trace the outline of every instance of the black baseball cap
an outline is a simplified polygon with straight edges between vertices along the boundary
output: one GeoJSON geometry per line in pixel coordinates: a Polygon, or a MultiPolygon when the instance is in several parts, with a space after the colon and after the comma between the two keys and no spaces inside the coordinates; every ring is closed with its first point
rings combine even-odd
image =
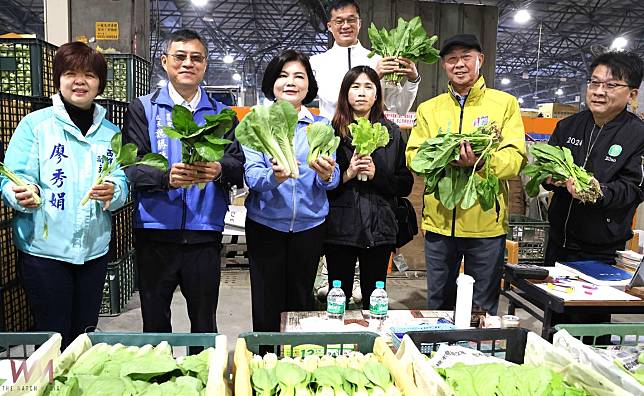
{"type": "Polygon", "coordinates": [[[482,53],[482,49],[477,37],[472,34],[457,34],[445,40],[439,54],[442,57],[448,53],[454,46],[460,46],[477,50],[482,53]]]}

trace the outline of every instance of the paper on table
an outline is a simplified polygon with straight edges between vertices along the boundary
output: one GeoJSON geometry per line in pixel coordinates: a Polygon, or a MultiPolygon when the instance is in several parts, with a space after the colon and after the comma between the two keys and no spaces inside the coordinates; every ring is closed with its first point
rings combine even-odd
{"type": "Polygon", "coordinates": [[[584,301],[636,301],[641,299],[610,286],[597,286],[597,288],[593,290],[587,289],[581,285],[585,283],[588,284],[587,282],[579,281],[571,281],[566,283],[573,287],[573,293],[568,293],[564,291],[548,289],[547,283],[536,284],[536,286],[555,296],[561,298],[565,301],[579,300],[584,301]],[[588,295],[587,292],[593,293],[588,295]]]}

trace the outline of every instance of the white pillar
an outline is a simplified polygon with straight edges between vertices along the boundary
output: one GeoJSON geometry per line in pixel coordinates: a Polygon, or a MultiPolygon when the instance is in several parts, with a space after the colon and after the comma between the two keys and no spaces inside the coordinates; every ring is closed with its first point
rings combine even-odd
{"type": "Polygon", "coordinates": [[[44,23],[45,41],[58,46],[70,42],[70,0],[44,0],[44,23]]]}

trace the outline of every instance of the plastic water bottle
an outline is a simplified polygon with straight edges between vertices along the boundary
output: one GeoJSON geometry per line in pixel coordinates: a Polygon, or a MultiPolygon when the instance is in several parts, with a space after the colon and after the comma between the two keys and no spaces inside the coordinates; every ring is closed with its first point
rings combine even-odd
{"type": "Polygon", "coordinates": [[[376,281],[376,289],[372,293],[370,298],[369,310],[371,319],[383,320],[387,318],[388,310],[388,297],[386,292],[384,288],[384,281],[376,281]]]}
{"type": "Polygon", "coordinates": [[[343,322],[344,318],[345,310],[346,297],[341,287],[341,281],[335,279],[332,283],[333,288],[328,292],[327,297],[327,318],[330,319],[339,320],[343,322]]]}

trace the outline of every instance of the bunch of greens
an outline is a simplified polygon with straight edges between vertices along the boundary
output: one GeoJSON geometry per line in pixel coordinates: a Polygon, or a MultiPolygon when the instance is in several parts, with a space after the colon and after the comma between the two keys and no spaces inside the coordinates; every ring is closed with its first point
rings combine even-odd
{"type": "MultiPolygon", "coordinates": [[[[416,63],[420,61],[428,64],[432,64],[437,62],[439,58],[439,50],[433,47],[438,40],[437,36],[428,37],[428,36],[422,25],[420,17],[416,16],[408,22],[401,18],[398,19],[398,26],[388,32],[384,27],[379,32],[373,22],[368,30],[368,34],[372,45],[372,50],[368,56],[371,57],[376,54],[386,57],[404,57],[416,63]]],[[[392,81],[399,84],[404,76],[391,73],[384,76],[385,80],[392,81]]]]}
{"type": "MultiPolygon", "coordinates": [[[[0,173],[6,177],[10,180],[17,186],[24,187],[28,187],[28,184],[21,178],[1,162],[0,163],[0,173]]],[[[38,194],[34,193],[33,192],[32,196],[36,205],[40,205],[42,201],[41,200],[38,194]]]]}
{"type": "Polygon", "coordinates": [[[225,146],[233,142],[227,139],[223,139],[224,134],[232,128],[233,122],[236,115],[233,110],[226,108],[222,110],[219,114],[205,116],[205,125],[199,126],[195,123],[192,113],[186,108],[180,105],[174,105],[172,112],[172,127],[164,126],[163,130],[169,138],[178,139],[182,142],[182,162],[188,164],[201,161],[208,162],[220,161],[224,154],[225,146]]]}
{"type": "MultiPolygon", "coordinates": [[[[141,159],[137,161],[137,146],[131,143],[122,145],[122,137],[121,133],[116,133],[111,140],[111,147],[114,157],[111,162],[106,156],[102,156],[102,168],[93,185],[99,185],[105,182],[106,179],[115,172],[133,165],[144,165],[156,168],[165,172],[168,168],[168,161],[163,155],[156,153],[149,153],[144,155],[141,159]]],[[[91,192],[90,190],[81,202],[81,206],[85,205],[89,201],[91,192]]]]}
{"type": "Polygon", "coordinates": [[[576,192],[582,202],[587,203],[593,203],[603,196],[599,183],[590,172],[575,164],[571,153],[569,149],[565,147],[552,146],[546,143],[537,143],[531,147],[530,152],[535,159],[533,163],[527,165],[523,171],[525,175],[532,178],[526,185],[526,193],[532,197],[537,196],[539,192],[539,185],[545,181],[549,176],[555,181],[565,182],[570,179],[573,180],[576,192]]]}
{"type": "Polygon", "coordinates": [[[208,376],[210,354],[214,352],[213,348],[206,349],[199,354],[175,360],[172,355],[172,349],[166,341],[154,347],[148,344],[142,347],[127,347],[120,344],[112,345],[101,343],[95,345],[81,355],[69,368],[57,373],[53,384],[48,385],[44,392],[46,396],[89,395],[203,395],[208,376]]]}
{"type": "Polygon", "coordinates": [[[331,156],[337,149],[340,142],[340,137],[336,136],[332,126],[329,125],[322,122],[314,122],[307,127],[307,138],[309,145],[309,153],[307,157],[307,163],[310,163],[316,160],[320,155],[331,156]]]}
{"type": "Polygon", "coordinates": [[[413,171],[425,178],[425,194],[433,194],[448,209],[452,210],[459,206],[463,209],[470,209],[478,200],[482,209],[486,211],[494,207],[497,202],[500,186],[498,177],[491,170],[490,159],[495,150],[498,149],[501,139],[501,134],[494,124],[482,126],[470,132],[458,133],[450,133],[449,126],[445,132],[440,128],[437,137],[427,139],[421,144],[410,166],[413,171]],[[473,153],[479,157],[475,165],[471,168],[459,167],[451,163],[459,159],[461,150],[460,146],[463,141],[469,142],[472,148],[473,153]],[[485,161],[482,172],[476,170],[480,161],[485,161]]]}
{"type": "Polygon", "coordinates": [[[497,396],[514,395],[537,396],[583,396],[587,394],[584,390],[570,386],[565,383],[561,374],[555,372],[549,368],[541,366],[525,365],[506,366],[505,364],[496,363],[473,365],[469,365],[462,363],[458,363],[448,368],[436,368],[438,372],[452,388],[457,396],[464,395],[497,396]]]}
{"type": "Polygon", "coordinates": [[[353,352],[348,355],[341,355],[335,358],[329,355],[319,357],[314,355],[310,355],[303,358],[283,358],[279,360],[275,354],[266,354],[263,358],[255,355],[251,361],[251,383],[256,395],[261,396],[283,395],[294,396],[366,396],[370,395],[379,396],[400,396],[401,392],[395,385],[392,377],[387,368],[372,354],[364,355],[358,352],[353,352]]]}
{"type": "MultiPolygon", "coordinates": [[[[390,137],[387,128],[383,125],[379,123],[372,124],[365,118],[357,118],[357,123],[353,123],[348,126],[352,136],[352,144],[355,148],[355,152],[359,155],[371,155],[378,147],[384,147],[388,144],[390,137]]],[[[365,181],[367,180],[367,176],[363,174],[358,174],[358,180],[365,181]]]]}
{"type": "Polygon", "coordinates": [[[298,112],[290,102],[279,100],[267,106],[258,105],[253,107],[250,113],[246,115],[237,127],[235,134],[241,144],[267,155],[274,160],[287,171],[289,171],[292,178],[299,178],[299,170],[293,145],[295,130],[298,119],[298,112]]]}

